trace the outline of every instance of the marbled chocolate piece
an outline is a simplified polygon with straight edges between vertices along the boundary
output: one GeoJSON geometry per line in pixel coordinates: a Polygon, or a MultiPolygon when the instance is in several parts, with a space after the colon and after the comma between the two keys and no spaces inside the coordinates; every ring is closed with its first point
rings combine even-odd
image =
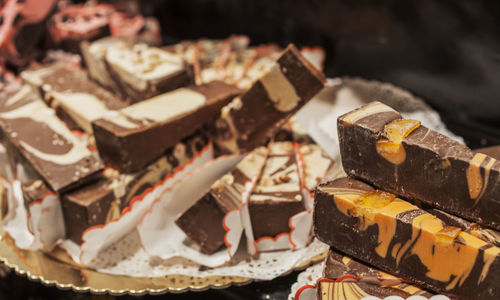
{"type": "Polygon", "coordinates": [[[183,88],[157,96],[145,101],[127,107],[117,111],[115,115],[109,115],[93,122],[93,129],[99,153],[104,161],[121,172],[130,173],[140,169],[157,158],[181,139],[193,133],[216,115],[222,107],[241,93],[238,88],[216,81],[205,85],[183,88]]]}
{"type": "Polygon", "coordinates": [[[133,103],[138,102],[183,86],[189,85],[192,81],[189,70],[182,57],[157,47],[152,47],[142,43],[135,43],[130,39],[107,38],[90,44],[82,44],[82,50],[85,63],[89,66],[90,77],[117,93],[124,99],[128,99],[133,103]]]}
{"type": "Polygon", "coordinates": [[[89,79],[87,73],[82,69],[77,66],[61,63],[57,63],[52,65],[33,70],[22,71],[21,76],[25,82],[31,85],[35,90],[39,91],[41,96],[47,103],[51,107],[55,110],[58,116],[68,124],[71,129],[82,129],[89,133],[92,133],[92,121],[99,119],[113,113],[112,111],[126,107],[127,103],[116,97],[110,92],[89,79]]]}
{"type": "Polygon", "coordinates": [[[332,249],[331,248],[325,261],[325,265],[322,277],[333,280],[337,280],[346,276],[351,277],[362,278],[365,280],[374,278],[373,283],[378,281],[392,292],[392,295],[396,295],[405,298],[415,295],[423,296],[429,298],[433,296],[433,294],[408,283],[391,283],[399,278],[369,266],[357,260],[341,254],[332,249]],[[389,286],[387,286],[382,280],[389,282],[389,286]]]}
{"type": "Polygon", "coordinates": [[[500,248],[448,224],[437,217],[387,192],[377,191],[372,187],[355,179],[343,178],[319,186],[315,192],[315,204],[313,217],[315,236],[332,247],[364,262],[413,282],[418,285],[442,293],[456,295],[468,299],[492,299],[500,297],[500,248]]]}
{"type": "Polygon", "coordinates": [[[216,120],[213,130],[214,140],[222,149],[235,153],[243,153],[249,151],[258,146],[266,143],[279,129],[285,123],[289,117],[299,109],[324,87],[325,77],[301,56],[295,46],[290,45],[266,74],[261,77],[241,98],[237,98],[222,110],[220,117],[216,120]]]}
{"type": "Polygon", "coordinates": [[[103,168],[102,162],[87,149],[86,145],[77,139],[66,126],[45,103],[36,96],[29,87],[25,86],[17,93],[9,98],[0,109],[0,124],[6,142],[11,152],[15,152],[27,162],[49,186],[54,192],[62,192],[83,184],[96,177],[103,168]]]}
{"type": "Polygon", "coordinates": [[[299,146],[299,156],[301,160],[302,168],[302,181],[304,186],[310,191],[311,191],[319,184],[329,179],[330,180],[335,179],[343,173],[340,167],[323,151],[319,145],[311,143],[307,143],[299,146]]]}
{"type": "Polygon", "coordinates": [[[342,163],[347,174],[364,180],[378,187],[410,199],[418,200],[424,203],[492,228],[500,229],[500,161],[481,153],[474,154],[469,148],[447,137],[429,129],[413,120],[403,120],[400,114],[391,108],[379,102],[373,102],[338,118],[338,130],[342,163]]]}
{"type": "Polygon", "coordinates": [[[209,142],[204,133],[198,133],[179,142],[162,156],[154,162],[138,172],[125,174],[110,168],[104,170],[104,179],[63,195],[62,200],[62,205],[65,222],[67,237],[80,245],[83,232],[92,226],[105,224],[112,220],[120,217],[124,208],[128,206],[133,198],[144,193],[147,189],[152,187],[170,173],[174,172],[175,168],[183,166],[209,142]]]}
{"type": "Polygon", "coordinates": [[[254,185],[263,166],[267,155],[267,149],[264,147],[259,147],[249,154],[229,172],[213,184],[209,192],[201,198],[186,211],[176,220],[176,224],[182,229],[191,240],[198,244],[204,253],[210,254],[221,248],[224,244],[224,239],[226,232],[223,225],[225,215],[230,211],[239,207],[242,203],[246,201],[253,185],[254,185]]]}
{"type": "Polygon", "coordinates": [[[248,205],[253,232],[254,237],[256,240],[262,237],[274,237],[279,234],[290,231],[289,220],[292,216],[304,210],[305,208],[302,192],[298,164],[294,147],[292,141],[272,142],[269,147],[269,154],[261,175],[250,196],[248,205]]]}
{"type": "MultiPolygon", "coordinates": [[[[325,279],[320,279],[318,282],[318,291],[317,300],[367,300],[384,299],[390,296],[409,297],[413,295],[413,294],[399,289],[398,287],[390,286],[384,286],[363,282],[353,282],[349,281],[337,282],[333,280],[325,279]]],[[[449,298],[445,297],[440,300],[449,300],[449,298]]],[[[395,298],[399,300],[403,298],[395,298]]],[[[428,298],[420,298],[424,300],[428,298]]]]}

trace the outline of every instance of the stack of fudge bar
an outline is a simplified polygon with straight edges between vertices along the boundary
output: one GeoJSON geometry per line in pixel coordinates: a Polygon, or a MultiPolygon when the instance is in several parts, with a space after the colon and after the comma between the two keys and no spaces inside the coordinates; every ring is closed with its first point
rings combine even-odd
{"type": "Polygon", "coordinates": [[[311,208],[307,201],[307,191],[311,190],[325,178],[333,178],[337,176],[338,166],[324,153],[319,145],[314,144],[310,137],[287,129],[282,129],[273,138],[267,147],[261,146],[255,149],[230,171],[213,184],[210,190],[177,218],[176,223],[186,234],[189,239],[199,245],[201,251],[207,254],[211,254],[225,246],[224,238],[227,230],[223,224],[225,215],[235,209],[239,209],[243,204],[247,204],[251,223],[252,235],[256,242],[265,237],[274,238],[280,234],[291,232],[289,221],[294,215],[311,208]]]}
{"type": "Polygon", "coordinates": [[[15,179],[21,181],[26,207],[48,195],[55,194],[61,199],[67,238],[81,245],[83,233],[93,226],[102,225],[118,217],[135,197],[140,197],[168,174],[183,166],[209,144],[209,140],[223,140],[228,137],[245,141],[234,152],[248,152],[265,143],[289,117],[321,90],[325,83],[324,76],[309,63],[292,44],[284,50],[268,51],[268,47],[248,47],[248,38],[239,36],[217,41],[204,40],[183,42],[177,45],[159,48],[128,38],[108,37],[90,42],[85,40],[80,44],[85,69],[73,61],[64,59],[23,71],[21,75],[24,84],[14,91],[0,94],[0,124],[2,141],[7,148],[9,164],[15,179]],[[215,130],[223,115],[229,117],[236,131],[215,130]],[[252,127],[245,128],[241,120],[252,123],[252,127]],[[266,133],[253,138],[256,131],[266,133]],[[216,76],[206,75],[215,72],[216,76]]]}
{"type": "MultiPolygon", "coordinates": [[[[474,152],[465,146],[424,126],[417,120],[404,119],[397,111],[379,102],[372,102],[338,118],[338,130],[343,168],[348,176],[318,186],[315,192],[314,231],[316,237],[331,246],[330,258],[338,251],[355,260],[395,275],[422,288],[446,295],[453,299],[500,299],[500,225],[500,162],[495,158],[480,152],[474,152]]],[[[324,299],[338,299],[332,296],[332,290],[341,289],[326,281],[320,285],[319,298],[324,299]]],[[[326,278],[337,279],[330,271],[333,267],[327,263],[324,274],[326,278]]],[[[487,150],[491,155],[496,152],[487,150]]]]}

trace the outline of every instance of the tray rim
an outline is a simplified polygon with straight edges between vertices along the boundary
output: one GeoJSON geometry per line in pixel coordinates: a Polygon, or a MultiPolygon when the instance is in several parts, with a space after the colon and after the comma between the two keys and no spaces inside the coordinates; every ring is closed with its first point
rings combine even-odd
{"type": "MultiPolygon", "coordinates": [[[[12,252],[27,252],[36,253],[54,264],[59,264],[69,269],[86,270],[93,272],[100,275],[109,276],[109,278],[116,278],[125,277],[134,280],[146,279],[153,280],[154,278],[163,279],[170,278],[183,279],[187,278],[194,279],[204,279],[202,283],[193,284],[188,280],[182,280],[178,281],[187,283],[180,286],[172,286],[166,285],[160,288],[152,287],[146,287],[142,289],[134,289],[96,288],[89,285],[80,286],[74,283],[62,283],[55,279],[47,278],[43,275],[36,274],[29,267],[14,263],[7,257],[0,254],[0,261],[20,276],[26,276],[29,280],[39,282],[46,286],[55,287],[61,290],[71,290],[77,293],[108,294],[115,296],[128,295],[135,296],[139,296],[147,294],[154,295],[158,295],[168,293],[201,292],[210,289],[224,289],[233,286],[241,286],[249,284],[253,282],[264,281],[241,276],[217,276],[193,277],[185,275],[172,275],[157,277],[138,277],[101,273],[93,269],[80,265],[68,263],[46,252],[38,250],[24,250],[17,248],[9,234],[0,229],[0,244],[1,248],[12,247],[12,252]],[[9,238],[12,242],[11,246],[6,244],[9,238]]],[[[327,250],[310,258],[306,261],[278,276],[279,277],[285,276],[295,271],[299,271],[305,269],[311,265],[321,261],[327,256],[327,250]]]]}

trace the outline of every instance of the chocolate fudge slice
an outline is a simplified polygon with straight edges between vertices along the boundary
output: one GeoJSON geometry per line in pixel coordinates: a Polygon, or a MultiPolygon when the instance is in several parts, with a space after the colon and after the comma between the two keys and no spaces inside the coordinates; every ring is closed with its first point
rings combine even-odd
{"type": "Polygon", "coordinates": [[[22,72],[21,76],[25,82],[31,85],[47,103],[51,107],[55,110],[59,118],[63,120],[71,129],[81,129],[92,134],[92,121],[99,119],[113,113],[112,111],[126,107],[127,103],[116,97],[110,92],[88,78],[87,72],[77,66],[64,63],[56,63],[51,65],[39,68],[35,70],[27,70],[22,72]]]}
{"type": "Polygon", "coordinates": [[[82,43],[82,52],[85,63],[88,67],[90,77],[119,95],[123,98],[135,103],[178,88],[189,85],[192,81],[191,72],[182,57],[165,50],[142,43],[136,43],[131,39],[110,37],[90,43],[82,43]]]}
{"type": "Polygon", "coordinates": [[[105,116],[93,122],[93,130],[99,154],[106,163],[121,172],[129,173],[139,170],[158,157],[181,139],[193,133],[214,117],[221,108],[241,92],[238,88],[219,82],[215,81],[204,85],[183,88],[151,98],[119,110],[114,114],[105,116]]]}
{"type": "Polygon", "coordinates": [[[212,129],[214,140],[220,148],[228,152],[239,153],[244,153],[268,142],[285,122],[317,93],[325,86],[325,79],[322,73],[317,70],[304,58],[294,46],[290,45],[264,75],[240,98],[236,98],[227,106],[223,108],[219,118],[215,122],[212,129]]]}
{"type": "Polygon", "coordinates": [[[378,190],[367,184],[352,178],[342,178],[319,186],[315,192],[315,204],[313,216],[315,236],[332,247],[346,254],[383,270],[397,275],[418,285],[440,293],[455,295],[467,299],[492,299],[500,297],[500,287],[498,283],[500,279],[500,248],[475,236],[447,223],[446,221],[390,193],[378,190]]]}
{"type": "Polygon", "coordinates": [[[421,125],[419,121],[403,119],[399,113],[390,107],[379,102],[372,102],[338,118],[338,130],[342,163],[347,174],[368,182],[378,187],[406,198],[419,201],[486,226],[500,230],[500,161],[482,153],[475,153],[466,146],[421,125]]]}
{"type": "Polygon", "coordinates": [[[82,241],[82,234],[89,228],[96,225],[103,225],[121,216],[123,210],[128,207],[133,198],[143,194],[147,189],[152,187],[170,173],[174,172],[176,168],[183,166],[208,144],[208,139],[204,133],[199,132],[178,143],[153,163],[134,173],[121,173],[111,168],[105,168],[103,179],[67,193],[62,196],[62,205],[67,237],[79,245],[82,241]]]}
{"type": "MultiPolygon", "coordinates": [[[[381,289],[389,292],[389,295],[398,296],[405,298],[415,295],[422,296],[428,298],[432,297],[434,294],[418,287],[405,282],[395,283],[398,278],[392,275],[369,266],[357,260],[336,252],[334,249],[330,249],[326,258],[323,273],[323,277],[327,279],[336,280],[348,277],[354,277],[358,279],[363,278],[365,281],[377,286],[381,289]]],[[[325,298],[328,299],[337,299],[335,298],[325,298]]]]}
{"type": "Polygon", "coordinates": [[[200,246],[203,253],[210,254],[220,249],[224,244],[224,239],[226,232],[223,225],[224,216],[230,211],[239,208],[243,202],[247,201],[248,194],[256,180],[263,166],[268,152],[265,147],[259,147],[246,156],[236,167],[213,184],[209,192],[196,202],[176,220],[176,224],[183,230],[190,239],[200,246]]]}
{"type": "Polygon", "coordinates": [[[66,126],[44,102],[36,96],[28,86],[24,86],[20,91],[9,98],[0,108],[0,125],[7,148],[12,157],[16,158],[20,164],[26,166],[26,169],[32,170],[47,183],[51,190],[58,193],[77,187],[96,178],[103,168],[103,163],[98,157],[87,149],[87,145],[76,138],[66,126]]]}
{"type": "Polygon", "coordinates": [[[305,208],[300,181],[299,169],[293,144],[291,141],[272,142],[269,147],[269,154],[259,179],[250,196],[248,205],[254,238],[257,240],[263,237],[274,237],[279,234],[290,231],[289,220],[292,216],[304,210],[305,208]]]}

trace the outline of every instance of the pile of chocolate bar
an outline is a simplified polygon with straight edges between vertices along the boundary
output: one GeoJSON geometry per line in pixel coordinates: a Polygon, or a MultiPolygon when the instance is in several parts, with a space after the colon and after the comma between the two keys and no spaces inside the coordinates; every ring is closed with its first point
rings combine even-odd
{"type": "Polygon", "coordinates": [[[474,152],[465,146],[424,126],[417,120],[403,119],[400,113],[380,102],[372,102],[338,118],[338,131],[343,168],[349,177],[337,179],[318,186],[315,191],[314,232],[316,237],[331,246],[324,273],[325,279],[320,280],[318,298],[323,299],[358,299],[370,295],[381,297],[394,294],[406,297],[413,295],[431,295],[425,291],[410,285],[374,286],[358,280],[365,277],[388,278],[379,269],[402,278],[406,282],[447,296],[453,299],[496,299],[500,298],[500,215],[500,149],[484,151],[494,156],[489,156],[480,152],[474,152]],[[346,283],[338,282],[348,274],[354,277],[354,282],[346,283]]]}
{"type": "MultiPolygon", "coordinates": [[[[2,142],[6,150],[2,154],[8,163],[2,166],[2,177],[21,182],[26,209],[30,214],[30,204],[42,201],[48,195],[56,195],[61,201],[67,238],[81,245],[84,231],[119,218],[135,197],[139,197],[177,169],[187,164],[199,153],[214,146],[218,155],[229,152],[244,154],[268,143],[288,119],[324,87],[325,77],[292,44],[284,50],[274,45],[250,46],[246,36],[232,36],[224,40],[207,40],[187,41],[164,47],[153,46],[156,42],[144,38],[145,29],[124,33],[113,27],[113,21],[125,16],[110,5],[74,5],[56,9],[51,3],[41,1],[50,6],[46,16],[53,45],[81,54],[54,53],[24,69],[16,80],[0,91],[0,125],[2,142]],[[103,37],[111,32],[114,36],[103,37]]],[[[291,141],[273,147],[275,154],[287,158],[296,155],[291,141]]],[[[290,175],[287,168],[279,179],[286,183],[293,176],[295,188],[300,192],[296,162],[290,161],[295,168],[290,175]]],[[[251,165],[242,175],[252,176],[252,154],[239,165],[251,165]]],[[[277,191],[262,187],[260,198],[267,194],[273,200],[277,191]]],[[[271,224],[264,234],[271,235],[279,228],[271,224]]],[[[318,57],[316,50],[307,49],[303,54],[318,57]]],[[[293,204],[303,207],[302,200],[292,196],[293,204]]],[[[23,6],[17,3],[13,10],[23,14],[23,6]]],[[[14,40],[21,34],[10,27],[14,40]]],[[[190,221],[187,226],[201,225],[190,221]]],[[[9,13],[7,5],[1,12],[9,13]]],[[[268,201],[256,200],[259,205],[268,201]]],[[[119,23],[121,30],[128,28],[119,23]]]]}

